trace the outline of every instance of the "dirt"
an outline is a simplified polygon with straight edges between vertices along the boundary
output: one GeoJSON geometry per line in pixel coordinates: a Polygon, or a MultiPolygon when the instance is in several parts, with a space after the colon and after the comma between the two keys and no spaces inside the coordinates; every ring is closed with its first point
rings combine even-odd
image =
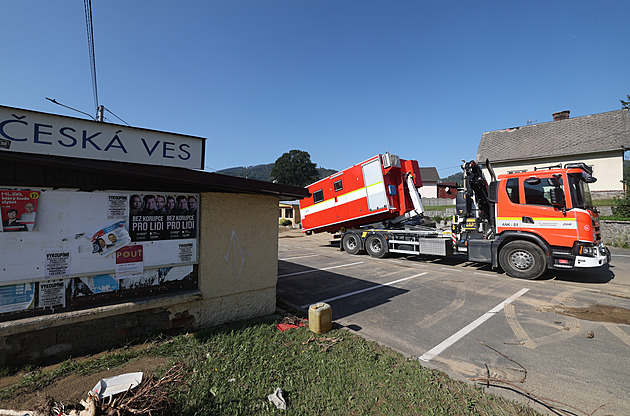
{"type": "MultiPolygon", "coordinates": [[[[83,399],[87,399],[87,392],[93,388],[100,379],[127,373],[140,371],[148,375],[165,366],[167,362],[166,358],[156,357],[141,357],[132,360],[121,366],[88,375],[80,375],[72,374],[58,380],[38,392],[19,393],[7,400],[0,400],[0,409],[21,410],[34,410],[45,401],[45,397],[50,397],[57,403],[63,403],[64,405],[77,404],[83,399]]],[[[0,378],[0,390],[18,384],[28,373],[23,373],[12,376],[0,378]]],[[[54,370],[57,365],[42,368],[42,372],[49,372],[54,370]]],[[[87,356],[78,360],[88,360],[93,357],[87,356]]]]}
{"type": "Polygon", "coordinates": [[[568,307],[560,305],[556,305],[551,308],[556,313],[585,320],[597,322],[603,322],[630,325],[630,310],[625,308],[617,307],[595,303],[593,303],[589,306],[583,307],[568,307]]]}

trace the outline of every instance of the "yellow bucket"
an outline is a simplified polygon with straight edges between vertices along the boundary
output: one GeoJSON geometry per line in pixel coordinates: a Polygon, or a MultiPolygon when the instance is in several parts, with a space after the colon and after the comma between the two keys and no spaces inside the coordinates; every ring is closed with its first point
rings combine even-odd
{"type": "Polygon", "coordinates": [[[327,332],[332,329],[332,310],[329,304],[323,303],[318,303],[309,306],[309,330],[313,332],[318,334],[327,332]]]}

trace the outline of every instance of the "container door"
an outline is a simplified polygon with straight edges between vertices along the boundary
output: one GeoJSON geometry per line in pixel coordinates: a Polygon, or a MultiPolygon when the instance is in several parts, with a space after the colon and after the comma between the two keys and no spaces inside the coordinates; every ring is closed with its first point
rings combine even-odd
{"type": "Polygon", "coordinates": [[[367,163],[362,166],[363,172],[364,182],[367,194],[368,208],[371,211],[386,208],[388,203],[380,160],[380,157],[367,163]]]}

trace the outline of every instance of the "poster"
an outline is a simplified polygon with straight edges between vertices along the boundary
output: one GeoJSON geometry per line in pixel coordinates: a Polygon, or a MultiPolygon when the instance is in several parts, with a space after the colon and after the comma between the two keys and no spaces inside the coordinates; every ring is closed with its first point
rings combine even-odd
{"type": "Polygon", "coordinates": [[[72,279],[73,284],[72,291],[72,297],[79,297],[89,295],[113,292],[119,290],[119,283],[114,277],[108,274],[76,278],[72,279]]]}
{"type": "Polygon", "coordinates": [[[11,190],[0,190],[0,218],[2,221],[2,229],[4,232],[27,231],[32,231],[34,227],[37,208],[37,203],[41,192],[35,191],[11,190]]]}
{"type": "Polygon", "coordinates": [[[178,245],[178,258],[179,262],[183,263],[190,262],[193,260],[194,252],[194,244],[192,243],[184,243],[178,245]]]}
{"type": "Polygon", "coordinates": [[[47,278],[63,278],[68,277],[69,273],[70,263],[70,252],[46,252],[45,255],[45,272],[44,276],[47,278]]]}
{"type": "Polygon", "coordinates": [[[0,286],[0,313],[12,312],[32,308],[34,303],[35,285],[34,283],[26,283],[24,284],[20,284],[0,286]]]}
{"type": "Polygon", "coordinates": [[[43,308],[49,307],[50,308],[58,306],[66,307],[65,284],[63,280],[55,280],[53,281],[43,282],[39,283],[39,294],[38,307],[43,308]]]}
{"type": "Polygon", "coordinates": [[[129,289],[134,289],[146,287],[155,286],[159,284],[159,269],[155,269],[151,270],[145,270],[142,275],[126,278],[120,279],[119,282],[120,287],[122,290],[129,289]]]}
{"type": "Polygon", "coordinates": [[[119,279],[140,276],[144,274],[143,261],[143,245],[128,245],[117,250],[116,255],[116,278],[119,279]]]}
{"type": "Polygon", "coordinates": [[[128,233],[125,228],[125,221],[120,221],[97,231],[91,238],[92,248],[92,253],[99,253],[104,256],[111,254],[120,248],[126,245],[131,241],[128,233]]]}
{"type": "Polygon", "coordinates": [[[127,217],[128,195],[120,194],[108,194],[108,200],[107,219],[124,219],[127,217]]]}
{"type": "Polygon", "coordinates": [[[146,194],[135,194],[130,197],[129,205],[129,233],[133,242],[143,241],[166,240],[196,238],[197,234],[197,217],[198,195],[168,195],[146,194]]]}

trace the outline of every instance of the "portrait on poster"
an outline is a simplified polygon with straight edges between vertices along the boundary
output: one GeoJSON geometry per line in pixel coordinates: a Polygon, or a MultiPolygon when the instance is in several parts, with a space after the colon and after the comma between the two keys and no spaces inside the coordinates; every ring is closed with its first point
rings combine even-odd
{"type": "Polygon", "coordinates": [[[140,194],[132,194],[129,201],[129,233],[133,242],[167,240],[197,238],[197,219],[198,195],[140,194]]]}
{"type": "Polygon", "coordinates": [[[38,201],[41,193],[37,191],[19,190],[0,190],[0,218],[2,221],[2,231],[6,232],[27,231],[32,231],[34,228],[38,201]]]}

